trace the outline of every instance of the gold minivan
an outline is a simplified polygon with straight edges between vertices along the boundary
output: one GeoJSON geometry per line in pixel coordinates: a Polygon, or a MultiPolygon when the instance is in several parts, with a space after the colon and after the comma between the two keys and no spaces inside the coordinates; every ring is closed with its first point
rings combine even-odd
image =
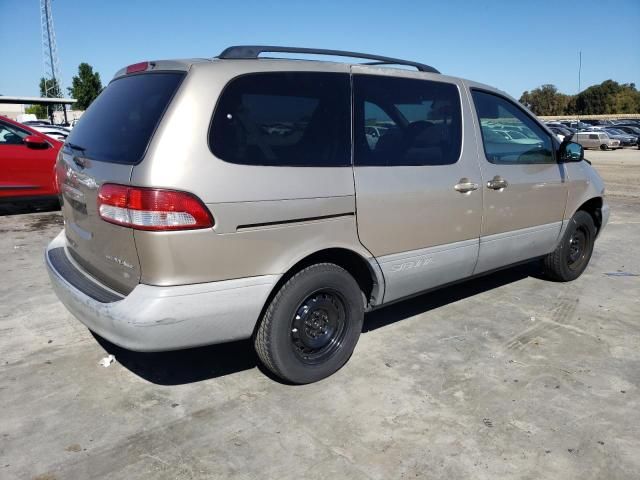
{"type": "Polygon", "coordinates": [[[47,247],[45,256],[53,287],[64,305],[91,330],[121,347],[139,351],[163,351],[252,338],[260,360],[275,374],[291,383],[309,383],[331,375],[349,360],[362,329],[365,312],[406,297],[532,259],[542,259],[549,279],[570,282],[587,268],[596,237],[608,220],[603,181],[584,158],[581,145],[560,141],[535,116],[503,92],[485,85],[441,74],[426,64],[351,52],[280,47],[242,46],[228,48],[216,58],[141,62],[120,70],[83,116],[66,141],[56,164],[65,228],[47,247]],[[262,53],[312,54],[351,57],[365,63],[345,63],[263,58],[262,53]]]}

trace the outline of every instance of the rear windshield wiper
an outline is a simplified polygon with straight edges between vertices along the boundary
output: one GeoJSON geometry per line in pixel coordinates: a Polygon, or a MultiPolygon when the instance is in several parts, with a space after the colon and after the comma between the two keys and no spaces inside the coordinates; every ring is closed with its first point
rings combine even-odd
{"type": "Polygon", "coordinates": [[[67,142],[66,145],[67,145],[73,149],[75,150],[84,151],[86,150],[86,148],[75,144],[70,142],[67,142]]]}

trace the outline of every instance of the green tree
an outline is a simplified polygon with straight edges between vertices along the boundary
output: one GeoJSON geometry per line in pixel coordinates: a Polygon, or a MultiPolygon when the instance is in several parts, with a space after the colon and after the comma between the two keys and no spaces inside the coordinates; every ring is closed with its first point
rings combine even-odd
{"type": "Polygon", "coordinates": [[[46,79],[42,77],[39,84],[40,92],[41,97],[48,98],[62,98],[62,93],[57,79],[46,79]]]}
{"type": "Polygon", "coordinates": [[[627,84],[620,84],[612,80],[606,80],[600,84],[592,86],[579,93],[576,97],[576,113],[581,114],[606,114],[629,113],[640,113],[640,94],[633,83],[627,84]]]}
{"type": "Polygon", "coordinates": [[[640,113],[640,92],[632,90],[631,88],[625,88],[613,97],[614,113],[640,113]]]}
{"type": "Polygon", "coordinates": [[[620,84],[612,80],[606,80],[600,84],[591,86],[576,95],[570,96],[558,92],[555,86],[546,84],[531,91],[524,91],[519,101],[538,115],[583,115],[640,113],[640,93],[634,83],[620,84]]]}
{"type": "Polygon", "coordinates": [[[26,108],[25,109],[25,113],[30,114],[34,114],[39,119],[43,119],[47,118],[48,114],[46,106],[42,105],[32,105],[26,108]]]}
{"type": "MultiPolygon", "coordinates": [[[[57,79],[45,79],[43,76],[40,80],[39,89],[40,87],[40,96],[44,98],[62,98],[62,93],[57,79]]],[[[50,105],[42,106],[43,110],[47,113],[42,117],[37,118],[43,118],[50,117],[53,111],[60,111],[64,107],[60,104],[56,105],[50,105]]]]}
{"type": "Polygon", "coordinates": [[[87,63],[82,62],[78,68],[78,75],[73,77],[72,82],[72,87],[68,88],[70,95],[79,101],[75,104],[75,108],[82,110],[86,110],[93,101],[100,93],[103,89],[99,73],[93,71],[93,67],[87,63]]]}
{"type": "Polygon", "coordinates": [[[569,102],[569,97],[559,92],[555,86],[550,84],[545,84],[531,91],[525,91],[521,96],[519,101],[537,115],[561,115],[565,113],[569,102]]]}

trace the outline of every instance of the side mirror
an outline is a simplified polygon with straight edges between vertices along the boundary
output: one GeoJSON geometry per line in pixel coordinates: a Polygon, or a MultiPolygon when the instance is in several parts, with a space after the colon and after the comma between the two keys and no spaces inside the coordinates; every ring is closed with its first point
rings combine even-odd
{"type": "Polygon", "coordinates": [[[559,153],[559,157],[561,162],[579,162],[584,160],[584,151],[583,146],[579,144],[571,141],[563,141],[560,146],[559,153]]]}
{"type": "Polygon", "coordinates": [[[45,149],[49,147],[49,145],[42,137],[35,135],[29,135],[23,139],[23,143],[29,148],[36,149],[45,149]]]}

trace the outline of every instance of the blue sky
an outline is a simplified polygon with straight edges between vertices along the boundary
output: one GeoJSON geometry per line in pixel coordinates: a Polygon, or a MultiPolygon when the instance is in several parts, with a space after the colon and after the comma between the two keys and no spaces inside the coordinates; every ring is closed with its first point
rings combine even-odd
{"type": "MultiPolygon", "coordinates": [[[[313,1],[182,0],[52,0],[59,59],[64,86],[69,86],[80,62],[89,62],[100,74],[105,84],[120,67],[143,60],[168,58],[216,56],[225,46],[236,44],[275,44],[352,50],[411,59],[433,65],[444,73],[471,79],[495,86],[518,98],[522,92],[546,83],[554,84],[565,93],[576,93],[578,86],[578,51],[582,50],[582,88],[610,78],[619,82],[640,84],[640,0],[618,0],[614,2],[582,0],[495,1],[423,0],[313,1]]],[[[0,0],[0,43],[3,53],[0,63],[0,95],[38,95],[38,82],[43,70],[40,37],[39,0],[0,0]]]]}

